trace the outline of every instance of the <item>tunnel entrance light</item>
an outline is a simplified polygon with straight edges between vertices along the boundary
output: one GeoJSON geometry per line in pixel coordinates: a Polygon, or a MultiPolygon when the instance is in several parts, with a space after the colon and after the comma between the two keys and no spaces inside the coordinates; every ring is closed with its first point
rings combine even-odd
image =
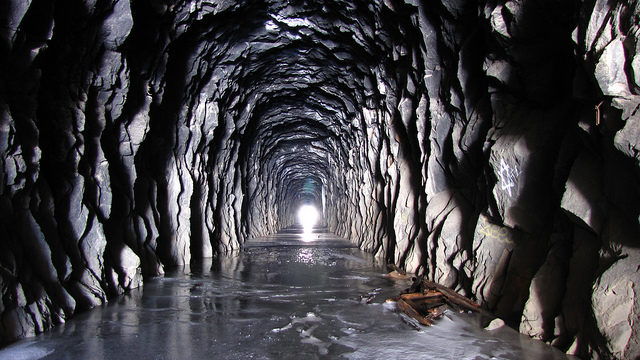
{"type": "Polygon", "coordinates": [[[314,206],[310,205],[303,205],[298,212],[298,219],[303,228],[303,233],[311,233],[314,226],[318,220],[318,213],[314,206]]]}

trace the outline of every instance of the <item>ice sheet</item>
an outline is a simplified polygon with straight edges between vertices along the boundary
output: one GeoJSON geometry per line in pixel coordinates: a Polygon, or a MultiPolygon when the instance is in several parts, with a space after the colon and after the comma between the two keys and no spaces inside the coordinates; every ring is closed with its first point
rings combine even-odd
{"type": "Polygon", "coordinates": [[[80,315],[52,331],[0,350],[0,359],[304,359],[327,358],[362,359],[529,359],[564,359],[563,354],[539,342],[533,341],[510,330],[485,331],[472,323],[470,315],[450,313],[430,328],[409,324],[384,299],[398,293],[408,283],[397,283],[383,277],[384,268],[371,256],[347,246],[297,246],[288,241],[286,246],[279,246],[271,239],[268,247],[252,246],[237,256],[225,257],[176,271],[168,271],[165,277],[145,282],[144,287],[105,306],[80,315]],[[374,300],[369,304],[361,300],[372,295],[374,300]]]}

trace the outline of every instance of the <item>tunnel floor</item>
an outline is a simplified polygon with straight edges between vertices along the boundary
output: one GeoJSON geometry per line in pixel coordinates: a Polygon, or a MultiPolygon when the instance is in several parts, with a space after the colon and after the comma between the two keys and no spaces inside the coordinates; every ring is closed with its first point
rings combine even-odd
{"type": "Polygon", "coordinates": [[[353,247],[349,242],[326,233],[317,233],[304,237],[293,229],[274,236],[251,240],[240,254],[233,256],[216,258],[188,268],[169,272],[163,277],[147,281],[143,288],[113,301],[108,305],[79,315],[62,326],[33,338],[16,343],[0,351],[0,359],[280,359],[344,358],[349,359],[403,358],[434,359],[565,359],[564,353],[505,328],[487,332],[478,326],[472,315],[449,312],[431,328],[420,327],[395,311],[385,300],[407,287],[408,283],[397,283],[383,277],[384,266],[371,256],[353,247]],[[375,295],[369,305],[362,299],[375,295]]]}

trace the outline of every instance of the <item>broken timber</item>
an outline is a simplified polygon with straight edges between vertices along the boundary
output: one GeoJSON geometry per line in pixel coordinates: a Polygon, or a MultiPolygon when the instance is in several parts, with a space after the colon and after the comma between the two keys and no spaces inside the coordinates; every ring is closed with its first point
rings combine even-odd
{"type": "Polygon", "coordinates": [[[444,286],[428,280],[421,279],[416,281],[408,292],[387,300],[392,301],[397,303],[398,308],[410,317],[416,320],[421,324],[427,326],[432,325],[435,320],[441,316],[448,307],[458,311],[463,311],[482,312],[481,307],[477,304],[452,290],[444,286]]]}

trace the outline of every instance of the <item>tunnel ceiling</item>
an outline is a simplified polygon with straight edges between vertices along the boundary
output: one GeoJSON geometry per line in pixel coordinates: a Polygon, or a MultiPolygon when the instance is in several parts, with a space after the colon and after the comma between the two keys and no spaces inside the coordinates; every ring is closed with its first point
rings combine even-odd
{"type": "Polygon", "coordinates": [[[523,0],[519,1],[408,0],[356,1],[7,0],[0,5],[0,163],[3,171],[0,180],[0,335],[3,342],[40,332],[141,283],[143,275],[162,275],[164,268],[240,249],[248,238],[270,234],[295,223],[298,207],[309,202],[324,210],[322,224],[386,261],[450,287],[474,299],[518,330],[579,356],[633,358],[640,353],[640,241],[640,2],[523,0]]]}

